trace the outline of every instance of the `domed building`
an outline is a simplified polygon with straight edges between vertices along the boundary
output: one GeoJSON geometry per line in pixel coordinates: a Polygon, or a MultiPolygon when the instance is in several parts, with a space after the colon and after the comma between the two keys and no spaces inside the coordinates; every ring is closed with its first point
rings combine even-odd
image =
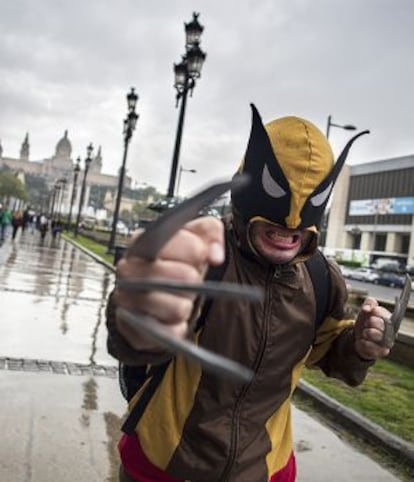
{"type": "Polygon", "coordinates": [[[68,138],[68,131],[65,130],[63,137],[57,142],[54,155],[50,158],[43,161],[43,175],[51,179],[70,178],[72,174],[74,165],[71,157],[72,151],[72,145],[68,138]]]}
{"type": "Polygon", "coordinates": [[[68,132],[69,131],[65,130],[63,138],[60,139],[56,146],[56,150],[55,157],[69,158],[71,155],[72,151],[72,147],[70,142],[68,138],[68,132]]]}
{"type": "MultiPolygon", "coordinates": [[[[30,151],[29,134],[27,133],[22,142],[19,158],[6,157],[0,142],[0,168],[4,166],[17,172],[43,177],[48,184],[50,193],[53,191],[54,187],[58,181],[64,186],[61,195],[61,213],[68,213],[73,189],[75,161],[72,157],[72,146],[67,129],[57,143],[52,157],[39,160],[30,160],[30,151]]],[[[85,196],[84,209],[89,206],[89,197],[91,186],[97,186],[104,192],[106,188],[117,188],[119,177],[102,173],[102,149],[100,145],[96,152],[92,154],[92,160],[89,167],[86,183],[86,191],[85,196]]],[[[78,176],[78,188],[76,192],[75,206],[79,204],[80,188],[83,178],[83,169],[78,176]]],[[[126,188],[131,186],[131,179],[126,176],[125,183],[126,188]]],[[[81,170],[84,166],[84,157],[80,164],[81,170]]]]}

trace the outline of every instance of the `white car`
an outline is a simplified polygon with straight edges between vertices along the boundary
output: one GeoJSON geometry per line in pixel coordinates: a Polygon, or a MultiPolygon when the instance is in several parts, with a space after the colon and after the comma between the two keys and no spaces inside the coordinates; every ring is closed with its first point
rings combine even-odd
{"type": "Polygon", "coordinates": [[[365,268],[361,267],[362,268],[357,268],[349,272],[348,277],[348,278],[360,281],[369,282],[374,282],[378,278],[378,274],[373,270],[369,268],[365,268]]]}
{"type": "Polygon", "coordinates": [[[129,230],[125,224],[123,222],[119,221],[118,222],[116,228],[116,232],[119,234],[126,236],[129,234],[129,230]]]}
{"type": "Polygon", "coordinates": [[[339,265],[340,270],[343,276],[345,277],[349,277],[353,270],[350,268],[344,265],[339,265]]]}

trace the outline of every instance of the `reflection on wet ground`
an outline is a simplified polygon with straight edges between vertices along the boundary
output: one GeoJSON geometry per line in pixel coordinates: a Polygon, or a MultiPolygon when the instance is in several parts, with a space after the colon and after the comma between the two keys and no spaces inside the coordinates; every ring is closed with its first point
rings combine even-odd
{"type": "Polygon", "coordinates": [[[0,250],[4,252],[8,250],[0,269],[0,356],[20,358],[43,359],[70,362],[115,365],[115,360],[107,354],[104,311],[107,297],[113,285],[113,274],[81,252],[72,245],[61,239],[40,243],[38,235],[27,233],[12,245],[6,243],[0,250]]]}
{"type": "Polygon", "coordinates": [[[125,402],[121,397],[116,380],[108,377],[67,376],[41,372],[33,373],[18,371],[0,370],[0,384],[2,388],[2,396],[0,400],[0,423],[5,435],[0,443],[0,481],[27,482],[87,482],[116,482],[119,463],[117,445],[120,435],[121,418],[124,414],[125,402]]]}
{"type": "Polygon", "coordinates": [[[48,239],[42,245],[38,234],[25,233],[13,243],[7,241],[0,248],[0,380],[2,388],[0,423],[7,434],[7,443],[0,444],[0,480],[13,480],[17,482],[68,482],[74,480],[97,482],[116,482],[119,463],[117,444],[125,402],[122,398],[116,377],[118,363],[106,352],[105,305],[114,281],[113,274],[69,243],[61,239],[54,242],[48,239]]]}

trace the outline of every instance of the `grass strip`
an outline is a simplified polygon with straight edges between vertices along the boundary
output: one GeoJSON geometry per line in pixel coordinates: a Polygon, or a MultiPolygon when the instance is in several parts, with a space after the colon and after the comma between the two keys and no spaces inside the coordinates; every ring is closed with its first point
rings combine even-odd
{"type": "Polygon", "coordinates": [[[381,359],[370,370],[364,383],[357,387],[349,387],[340,381],[326,377],[320,370],[304,370],[303,379],[340,403],[354,410],[366,418],[392,433],[411,443],[414,443],[414,369],[407,367],[386,359],[381,359]]]}
{"type": "Polygon", "coordinates": [[[82,246],[97,255],[110,264],[113,264],[114,255],[107,253],[107,246],[97,242],[85,236],[79,234],[76,238],[72,233],[65,233],[65,236],[70,239],[75,241],[82,246]]]}

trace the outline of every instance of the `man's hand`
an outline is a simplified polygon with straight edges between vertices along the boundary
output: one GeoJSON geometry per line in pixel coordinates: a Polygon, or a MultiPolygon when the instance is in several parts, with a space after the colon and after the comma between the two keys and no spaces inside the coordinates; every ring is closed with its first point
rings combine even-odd
{"type": "MultiPolygon", "coordinates": [[[[198,283],[202,282],[209,264],[218,265],[224,261],[224,233],[222,221],[212,217],[203,217],[194,220],[184,225],[169,241],[161,250],[156,260],[152,261],[133,256],[122,258],[117,265],[117,275],[118,279],[139,278],[159,278],[190,283],[198,283]]],[[[185,337],[188,328],[187,324],[193,309],[193,304],[196,294],[185,292],[175,294],[154,291],[133,293],[117,288],[115,295],[116,305],[134,313],[141,313],[149,315],[157,320],[170,330],[172,336],[185,337]]],[[[140,334],[134,331],[124,322],[120,318],[117,322],[118,329],[132,347],[136,349],[150,349],[154,344],[142,338],[140,334]]]]}
{"type": "Polygon", "coordinates": [[[368,360],[375,360],[382,357],[386,357],[389,353],[393,345],[393,342],[385,346],[383,342],[386,320],[390,319],[391,313],[383,307],[379,306],[377,299],[368,297],[364,302],[358,315],[355,322],[355,347],[358,354],[361,358],[368,360]]]}

